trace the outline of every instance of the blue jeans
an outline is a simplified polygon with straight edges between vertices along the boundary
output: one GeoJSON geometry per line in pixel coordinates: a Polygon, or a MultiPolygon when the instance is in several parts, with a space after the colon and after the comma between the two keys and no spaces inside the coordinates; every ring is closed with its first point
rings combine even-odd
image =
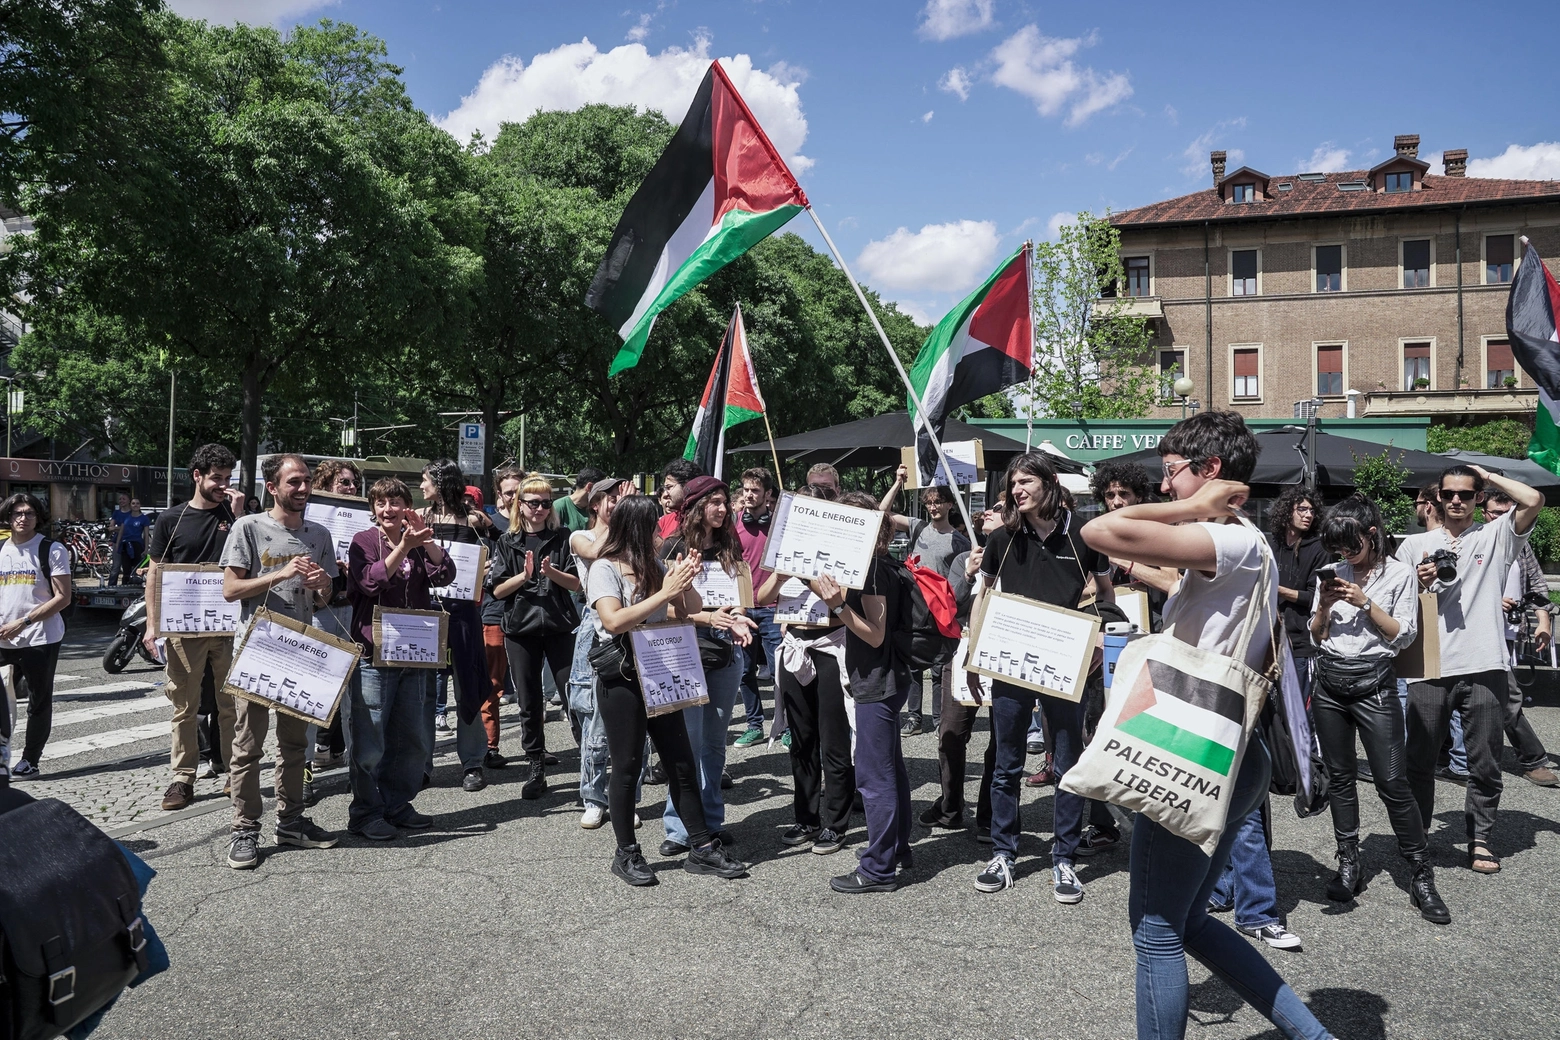
{"type": "Polygon", "coordinates": [[[773,676],[783,636],[780,628],[774,621],[775,607],[750,608],[746,613],[758,623],[757,636],[763,650],[762,665],[758,654],[750,648],[747,652],[748,667],[744,671],[740,689],[745,709],[747,728],[760,730],[764,729],[764,715],[758,681],[759,669],[766,664],[773,676]]]}
{"type": "Polygon", "coordinates": [[[431,732],[426,723],[427,705],[431,705],[431,670],[393,667],[377,668],[365,663],[356,670],[349,684],[345,708],[347,714],[344,727],[352,799],[349,810],[349,827],[356,830],[375,819],[383,818],[392,823],[407,817],[421,785],[431,732]]]}
{"type": "MultiPolygon", "coordinates": [[[[1320,1040],[1330,1035],[1255,947],[1228,926],[1206,914],[1208,900],[1240,829],[1227,829],[1211,858],[1198,847],[1139,815],[1133,829],[1130,868],[1129,916],[1137,955],[1136,998],[1138,1040],[1180,1040],[1185,1034],[1188,1010],[1188,984],[1185,955],[1188,951],[1293,1040],[1320,1040]]],[[[1249,819],[1267,794],[1271,763],[1261,739],[1252,739],[1242,764],[1230,808],[1231,819],[1249,819]]]]}
{"type": "Polygon", "coordinates": [[[595,611],[586,607],[577,633],[569,681],[568,708],[580,725],[580,798],[587,805],[597,805],[606,810],[609,803],[607,787],[610,757],[604,725],[597,712],[597,680],[587,657],[595,638],[595,611]]]}
{"type": "MultiPolygon", "coordinates": [[[[1083,705],[1041,694],[1000,681],[991,684],[991,717],[996,756],[991,792],[993,852],[1016,861],[1020,824],[1020,784],[1027,754],[1026,743],[1037,698],[1050,728],[1054,772],[1058,783],[1082,751],[1083,705]]],[[[1073,863],[1081,834],[1087,800],[1057,787],[1054,799],[1054,823],[1055,839],[1052,849],[1053,864],[1073,863]]]]}
{"type": "Polygon", "coordinates": [[[1449,754],[1449,766],[1453,771],[1466,774],[1469,770],[1464,736],[1462,715],[1460,710],[1452,710],[1449,715],[1451,747],[1449,754]]]}
{"type": "MultiPolygon", "coordinates": [[[[707,704],[681,711],[694,759],[699,793],[707,828],[712,833],[724,827],[724,800],[721,784],[727,753],[727,737],[738,689],[745,666],[745,654],[741,647],[732,646],[732,659],[724,668],[705,674],[710,697],[707,704]]],[[[688,845],[688,833],[669,793],[663,817],[666,839],[688,845]]],[[[725,633],[717,631],[716,638],[729,638],[725,633]]]]}
{"type": "Polygon", "coordinates": [[[1280,923],[1277,905],[1276,886],[1265,836],[1261,802],[1237,826],[1232,823],[1224,837],[1230,845],[1228,860],[1213,890],[1213,895],[1221,903],[1233,903],[1235,920],[1238,925],[1253,929],[1280,923]]]}
{"type": "MultiPolygon", "coordinates": [[[[488,747],[486,731],[480,714],[469,723],[455,711],[456,749],[463,771],[482,767],[488,747]]],[[[436,711],[436,697],[430,695],[424,715],[424,730],[426,737],[425,773],[430,776],[433,772],[434,748],[436,737],[434,723],[436,711]]],[[[446,689],[452,675],[451,671],[445,670],[437,673],[436,687],[446,689]]]]}

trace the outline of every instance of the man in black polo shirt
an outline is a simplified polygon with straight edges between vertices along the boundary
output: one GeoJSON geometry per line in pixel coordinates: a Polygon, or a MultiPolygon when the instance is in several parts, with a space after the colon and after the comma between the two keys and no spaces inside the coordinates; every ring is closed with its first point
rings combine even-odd
{"type": "MultiPolygon", "coordinates": [[[[1069,609],[1076,609],[1090,575],[1097,575],[1097,602],[1114,603],[1109,560],[1085,544],[1070,512],[1064,508],[1057,475],[1042,453],[1032,451],[1015,459],[1007,468],[1003,526],[990,534],[981,565],[983,598],[994,585],[998,591],[1069,609]]],[[[1085,893],[1073,866],[1083,828],[1086,799],[1062,790],[1059,782],[1083,750],[1083,705],[999,681],[991,682],[991,718],[997,758],[992,784],[992,836],[995,855],[975,881],[977,891],[996,892],[1011,886],[1020,830],[1019,797],[1029,723],[1037,697],[1050,729],[1057,786],[1054,805],[1053,894],[1059,903],[1078,903],[1085,893]]],[[[971,672],[967,677],[974,690],[980,680],[971,672]]]]}

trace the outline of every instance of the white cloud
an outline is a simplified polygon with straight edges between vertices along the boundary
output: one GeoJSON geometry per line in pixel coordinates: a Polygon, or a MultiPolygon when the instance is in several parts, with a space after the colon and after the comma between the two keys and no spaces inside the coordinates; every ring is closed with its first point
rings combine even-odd
{"type": "Polygon", "coordinates": [[[921,118],[921,122],[928,123],[934,118],[934,111],[928,110],[921,118]]]}
{"type": "Polygon", "coordinates": [[[1077,213],[1069,211],[1060,211],[1053,214],[1047,222],[1048,239],[1054,241],[1060,238],[1062,226],[1077,223],[1077,213]]]}
{"type": "Polygon", "coordinates": [[[922,21],[917,31],[923,38],[942,41],[980,31],[990,26],[993,20],[993,0],[928,0],[922,12],[922,21]]]}
{"type": "Polygon", "coordinates": [[[1471,159],[1467,166],[1467,176],[1483,178],[1540,179],[1560,179],[1560,142],[1542,142],[1529,146],[1512,144],[1500,155],[1486,159],[1471,159]]]}
{"type": "Polygon", "coordinates": [[[1168,120],[1172,126],[1178,125],[1179,119],[1179,115],[1177,110],[1173,105],[1167,104],[1164,107],[1164,112],[1168,120]]]}
{"type": "MultiPolygon", "coordinates": [[[[670,120],[681,120],[710,63],[709,38],[701,35],[690,48],[671,47],[654,56],[640,43],[624,44],[603,53],[587,39],[534,56],[529,64],[513,55],[504,57],[485,70],[474,90],[437,123],[462,141],[478,130],[491,140],[502,122],[523,121],[538,111],[571,111],[592,103],[631,105],[644,110],[658,110],[670,120]]],[[[740,54],[718,59],[775,145],[796,173],[808,169],[813,161],[799,153],[809,130],[797,89],[802,71],[782,63],[766,71],[755,68],[751,56],[740,54]]]]}
{"type": "MultiPolygon", "coordinates": [[[[1212,128],[1191,141],[1182,153],[1183,164],[1180,170],[1187,177],[1211,176],[1208,153],[1212,144],[1231,130],[1243,130],[1247,124],[1244,116],[1235,119],[1221,121],[1212,128]]],[[[1228,170],[1238,169],[1244,159],[1244,153],[1242,149],[1226,147],[1228,170]]]]}
{"type": "Polygon", "coordinates": [[[869,242],[856,260],[875,288],[961,292],[975,285],[989,272],[997,256],[1000,240],[995,223],[989,221],[962,220],[943,224],[930,224],[913,233],[902,226],[883,239],[869,242]]]}
{"type": "Polygon", "coordinates": [[[240,22],[259,25],[279,23],[325,7],[335,6],[340,0],[169,0],[168,7],[183,17],[225,24],[240,22]]]}
{"type": "Polygon", "coordinates": [[[892,301],[901,312],[909,316],[921,325],[935,325],[937,319],[922,302],[904,299],[898,299],[892,301]]]}
{"type": "Polygon", "coordinates": [[[1052,38],[1042,35],[1032,23],[995,47],[990,57],[997,63],[991,79],[999,85],[1007,87],[1031,99],[1042,116],[1052,116],[1067,108],[1066,125],[1077,126],[1094,114],[1132,97],[1133,91],[1127,75],[1113,72],[1102,75],[1090,67],[1077,67],[1071,59],[1082,48],[1093,44],[1096,38],[1052,38]]]}
{"type": "Polygon", "coordinates": [[[941,90],[957,95],[961,100],[967,100],[970,90],[970,80],[967,72],[962,67],[955,67],[943,76],[938,85],[941,90]]]}
{"type": "Polygon", "coordinates": [[[627,31],[626,38],[631,42],[638,43],[643,41],[649,34],[651,21],[654,16],[650,13],[642,13],[636,24],[627,31]]]}
{"type": "Polygon", "coordinates": [[[1319,145],[1308,159],[1301,161],[1301,172],[1337,173],[1350,169],[1349,162],[1350,153],[1347,149],[1336,147],[1333,142],[1327,141],[1319,145]]]}

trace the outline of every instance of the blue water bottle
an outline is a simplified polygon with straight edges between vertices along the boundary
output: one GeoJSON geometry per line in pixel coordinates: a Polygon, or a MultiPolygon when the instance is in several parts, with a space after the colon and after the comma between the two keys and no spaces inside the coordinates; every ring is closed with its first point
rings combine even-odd
{"type": "Polygon", "coordinates": [[[1122,651],[1131,640],[1142,635],[1130,622],[1113,622],[1106,625],[1103,643],[1103,675],[1104,687],[1108,691],[1111,687],[1117,661],[1122,651]]]}

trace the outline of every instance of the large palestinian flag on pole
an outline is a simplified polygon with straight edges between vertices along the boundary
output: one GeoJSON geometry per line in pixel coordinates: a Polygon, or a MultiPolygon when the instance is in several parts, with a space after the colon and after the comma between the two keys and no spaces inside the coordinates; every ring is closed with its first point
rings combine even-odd
{"type": "Polygon", "coordinates": [[[1560,287],[1537,252],[1524,236],[1525,253],[1513,279],[1507,306],[1506,322],[1510,345],[1517,362],[1533,379],[1539,389],[1539,406],[1536,411],[1534,430],[1528,449],[1528,457],[1552,472],[1560,473],[1560,336],[1557,332],[1557,318],[1560,314],[1560,287]]]}
{"type": "Polygon", "coordinates": [[[687,442],[684,457],[695,462],[706,473],[719,479],[723,477],[725,431],[742,422],[762,416],[765,410],[748,346],[739,305],[735,310],[719,349],[687,442]]]}
{"type": "Polygon", "coordinates": [[[1245,699],[1240,693],[1219,684],[1178,670],[1170,664],[1150,658],[1123,706],[1116,724],[1118,729],[1160,749],[1225,777],[1230,773],[1243,730],[1245,699]]]}
{"type": "MultiPolygon", "coordinates": [[[[944,317],[924,342],[910,372],[910,381],[940,439],[948,416],[958,407],[1029,379],[1033,362],[1033,329],[1030,304],[1030,243],[1026,243],[998,267],[984,283],[944,317]]],[[[934,481],[938,456],[922,426],[915,424],[922,487],[934,481]]],[[[914,401],[908,405],[914,415],[914,401]]]]}
{"type": "Polygon", "coordinates": [[[718,62],[712,64],[672,140],[627,205],[586,296],[586,304],[612,321],[624,343],[608,369],[611,376],[637,365],[656,317],[676,300],[791,219],[808,205],[805,194],[718,62]]]}

